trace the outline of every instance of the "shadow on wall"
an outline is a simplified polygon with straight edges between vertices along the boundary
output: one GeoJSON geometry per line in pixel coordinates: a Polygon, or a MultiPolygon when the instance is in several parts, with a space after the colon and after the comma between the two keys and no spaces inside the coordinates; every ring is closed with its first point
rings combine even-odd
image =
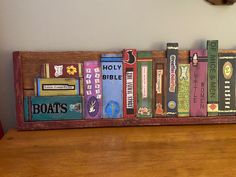
{"type": "Polygon", "coordinates": [[[0,88],[0,110],[1,114],[0,119],[4,132],[5,132],[10,128],[14,128],[16,124],[15,111],[15,102],[14,83],[13,72],[13,68],[12,51],[8,50],[6,51],[1,51],[0,56],[1,60],[0,61],[0,83],[1,87],[0,88]]]}

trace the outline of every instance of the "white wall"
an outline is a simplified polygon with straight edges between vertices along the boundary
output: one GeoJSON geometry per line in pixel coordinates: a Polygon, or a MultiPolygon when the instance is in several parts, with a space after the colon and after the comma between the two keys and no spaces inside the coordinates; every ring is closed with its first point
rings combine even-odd
{"type": "Polygon", "coordinates": [[[208,39],[218,39],[220,42],[220,48],[225,48],[229,49],[236,48],[236,5],[223,7],[211,6],[203,0],[98,0],[0,0],[0,105],[0,119],[4,123],[5,130],[15,126],[15,113],[13,81],[12,51],[19,50],[50,51],[79,50],[119,50],[130,47],[142,50],[159,49],[164,49],[167,42],[179,42],[180,48],[185,49],[204,47],[205,45],[204,41],[208,39]]]}

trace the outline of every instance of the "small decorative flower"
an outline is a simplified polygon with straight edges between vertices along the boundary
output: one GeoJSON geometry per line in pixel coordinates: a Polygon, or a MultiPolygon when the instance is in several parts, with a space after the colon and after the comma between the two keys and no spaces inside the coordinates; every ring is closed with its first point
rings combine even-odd
{"type": "Polygon", "coordinates": [[[72,65],[71,66],[67,66],[66,70],[67,68],[67,73],[70,75],[75,75],[73,74],[77,73],[77,69],[72,65]]]}

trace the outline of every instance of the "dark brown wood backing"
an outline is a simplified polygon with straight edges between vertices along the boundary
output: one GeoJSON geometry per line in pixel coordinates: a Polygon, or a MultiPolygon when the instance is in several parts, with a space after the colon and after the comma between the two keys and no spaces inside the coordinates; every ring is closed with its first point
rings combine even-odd
{"type": "MultiPolygon", "coordinates": [[[[17,124],[19,130],[27,130],[50,129],[75,128],[92,127],[99,127],[122,126],[134,126],[157,125],[175,125],[198,124],[208,124],[231,123],[236,123],[236,116],[201,117],[175,118],[163,118],[135,119],[112,119],[90,120],[57,121],[29,122],[24,122],[23,101],[24,96],[30,96],[34,95],[34,86],[33,81],[35,77],[39,76],[40,72],[40,68],[41,64],[46,63],[70,63],[79,62],[87,60],[98,60],[101,54],[106,53],[122,53],[120,52],[107,52],[85,51],[80,52],[13,52],[14,72],[15,93],[16,99],[16,106],[17,124]]],[[[179,53],[179,57],[180,63],[187,63],[189,56],[189,50],[180,50],[179,53]]],[[[154,60],[159,59],[166,59],[166,51],[152,51],[154,60]]],[[[219,53],[236,53],[236,50],[220,50],[219,53]]]]}

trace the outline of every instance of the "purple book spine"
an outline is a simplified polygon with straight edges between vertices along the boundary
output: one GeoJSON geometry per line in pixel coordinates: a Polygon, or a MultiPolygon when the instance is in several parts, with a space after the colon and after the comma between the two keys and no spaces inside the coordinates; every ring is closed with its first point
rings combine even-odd
{"type": "Polygon", "coordinates": [[[190,53],[190,73],[191,71],[190,88],[190,115],[193,116],[207,116],[207,50],[201,49],[199,50],[191,50],[190,53]]]}
{"type": "Polygon", "coordinates": [[[101,118],[102,112],[102,77],[101,73],[100,62],[98,61],[85,61],[84,64],[84,86],[85,94],[84,92],[85,97],[85,101],[84,108],[85,112],[84,115],[85,119],[97,119],[101,118]]]}

